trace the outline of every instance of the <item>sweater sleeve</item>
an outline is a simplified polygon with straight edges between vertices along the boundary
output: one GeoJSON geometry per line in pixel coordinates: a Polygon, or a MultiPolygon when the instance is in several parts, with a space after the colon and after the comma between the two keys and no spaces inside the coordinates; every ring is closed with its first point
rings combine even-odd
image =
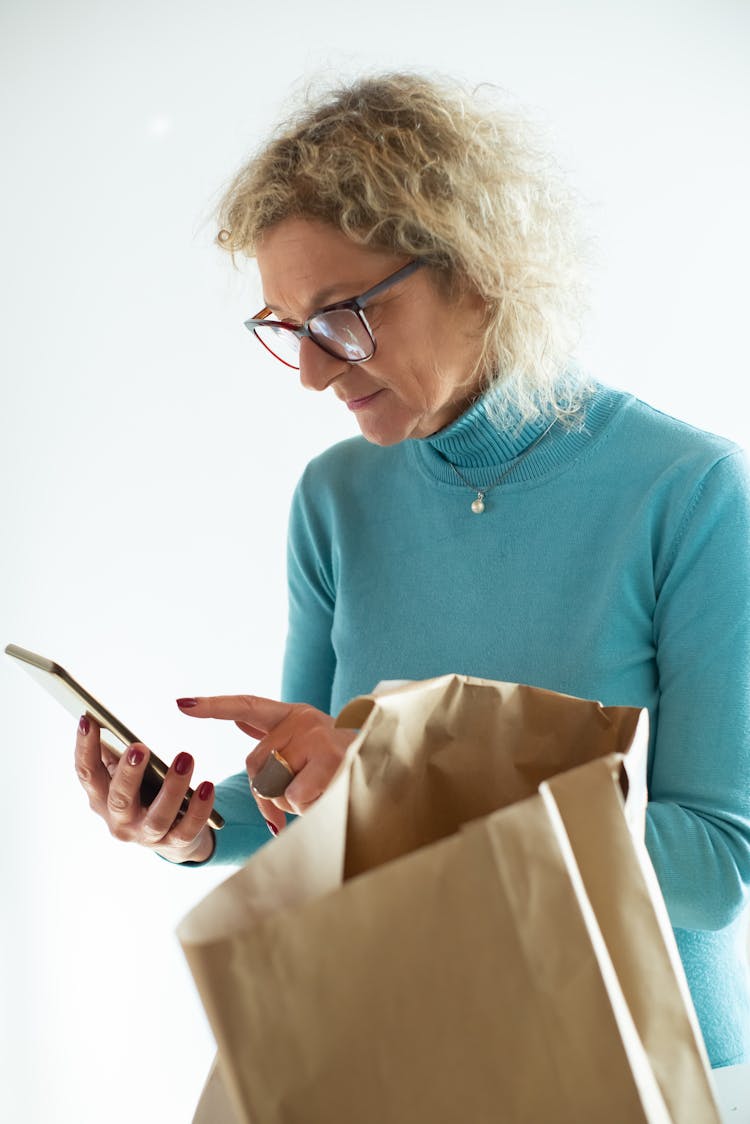
{"type": "Polygon", "coordinates": [[[314,504],[309,494],[314,492],[310,478],[314,462],[301,479],[292,501],[288,535],[287,568],[289,603],[288,628],[282,682],[282,698],[286,701],[307,703],[330,714],[332,687],[336,666],[332,637],[335,601],[334,563],[330,528],[326,519],[325,496],[316,495],[314,504]]]}
{"type": "Polygon", "coordinates": [[[225,825],[219,832],[214,832],[215,842],[214,852],[206,862],[197,865],[241,865],[261,846],[270,841],[271,835],[251,793],[247,774],[243,772],[228,777],[217,786],[216,797],[216,807],[225,820],[225,825]]]}
{"type": "MultiPolygon", "coordinates": [[[[328,713],[335,660],[331,640],[334,601],[330,564],[331,550],[326,547],[327,535],[323,520],[315,515],[314,507],[305,501],[308,477],[306,472],[293,497],[289,525],[287,556],[289,607],[288,629],[281,696],[284,701],[308,703],[328,713]]],[[[216,805],[226,821],[225,827],[215,834],[215,850],[205,863],[191,865],[242,864],[262,845],[270,840],[270,834],[251,794],[246,773],[242,772],[228,777],[217,786],[216,805]]]]}
{"type": "Polygon", "coordinates": [[[697,486],[657,582],[654,629],[660,687],[660,697],[649,790],[646,841],[674,927],[713,931],[728,925],[746,904],[750,882],[750,481],[745,457],[737,450],[716,463],[697,486]]]}

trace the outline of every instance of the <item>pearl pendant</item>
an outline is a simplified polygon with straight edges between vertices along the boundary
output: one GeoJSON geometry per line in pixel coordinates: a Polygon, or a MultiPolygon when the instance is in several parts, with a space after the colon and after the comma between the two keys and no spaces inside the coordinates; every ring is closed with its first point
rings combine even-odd
{"type": "Polygon", "coordinates": [[[472,512],[476,514],[482,514],[485,510],[485,506],[483,500],[483,493],[479,492],[476,499],[472,502],[471,507],[472,512]]]}

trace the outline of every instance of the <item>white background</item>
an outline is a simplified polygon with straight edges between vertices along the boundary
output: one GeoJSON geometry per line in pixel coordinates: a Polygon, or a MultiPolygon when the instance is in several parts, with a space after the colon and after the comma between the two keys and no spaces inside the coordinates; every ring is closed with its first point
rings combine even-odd
{"type": "MultiPolygon", "coordinates": [[[[243,691],[276,696],[285,629],[284,534],[290,492],[306,460],[356,426],[340,405],[300,390],[292,374],[265,357],[240,324],[262,302],[252,267],[238,273],[212,243],[211,210],[226,180],[276,119],[291,91],[321,72],[352,75],[366,68],[417,67],[501,85],[546,126],[563,166],[583,197],[598,247],[593,306],[579,353],[599,379],[629,389],[669,412],[748,444],[747,391],[750,8],[743,0],[548,0],[381,1],[378,5],[291,2],[277,7],[240,0],[135,0],[119,4],[89,0],[5,0],[0,8],[0,72],[3,174],[0,182],[2,555],[0,638],[40,651],[68,666],[168,761],[181,748],[197,756],[196,782],[238,771],[251,744],[237,731],[191,721],[176,711],[175,696],[243,691]]],[[[173,932],[178,919],[227,872],[182,871],[112,839],[89,809],[72,771],[73,720],[2,656],[3,963],[3,1113],[7,1120],[117,1124],[134,1119],[172,1124],[188,1121],[212,1054],[211,1037],[173,932]]]]}

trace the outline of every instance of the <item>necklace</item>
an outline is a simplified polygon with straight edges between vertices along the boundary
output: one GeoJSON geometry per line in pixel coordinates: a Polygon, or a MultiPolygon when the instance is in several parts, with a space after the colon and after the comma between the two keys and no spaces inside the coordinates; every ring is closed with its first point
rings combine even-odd
{"type": "Polygon", "coordinates": [[[482,489],[478,489],[466,479],[456,466],[440,451],[440,455],[464,484],[477,493],[476,498],[471,505],[472,512],[476,514],[482,514],[485,510],[484,498],[489,491],[501,483],[544,439],[556,424],[556,417],[548,426],[515,460],[495,481],[482,489]]]}

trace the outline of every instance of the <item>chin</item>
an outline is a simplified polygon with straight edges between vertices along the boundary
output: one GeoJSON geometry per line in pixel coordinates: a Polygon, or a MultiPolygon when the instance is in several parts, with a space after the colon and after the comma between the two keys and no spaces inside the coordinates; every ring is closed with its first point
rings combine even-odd
{"type": "Polygon", "coordinates": [[[367,408],[357,415],[357,419],[362,436],[370,443],[384,447],[395,445],[408,439],[428,436],[439,429],[438,420],[434,414],[424,410],[420,407],[414,408],[403,402],[395,402],[393,396],[389,395],[386,401],[376,400],[371,408],[367,408]]]}
{"type": "Polygon", "coordinates": [[[385,403],[377,399],[371,408],[367,408],[357,414],[357,420],[362,436],[370,443],[384,447],[395,445],[412,435],[416,420],[410,411],[402,408],[396,408],[391,396],[391,401],[385,403]]]}
{"type": "Polygon", "coordinates": [[[360,425],[360,430],[361,434],[368,442],[382,447],[386,447],[397,444],[407,438],[409,434],[402,432],[395,432],[386,428],[364,425],[360,425]]]}

